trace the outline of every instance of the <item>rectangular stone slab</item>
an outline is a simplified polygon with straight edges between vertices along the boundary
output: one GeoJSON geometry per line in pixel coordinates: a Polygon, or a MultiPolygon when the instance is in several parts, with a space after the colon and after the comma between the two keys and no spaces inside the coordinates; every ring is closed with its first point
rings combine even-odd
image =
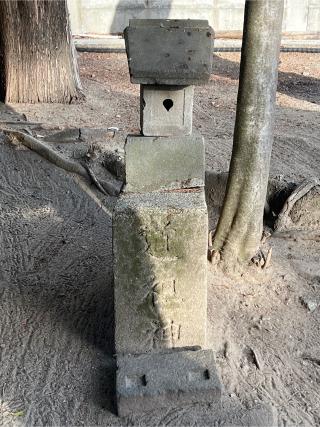
{"type": "Polygon", "coordinates": [[[203,137],[197,133],[189,136],[161,137],[128,136],[125,147],[126,179],[126,183],[125,192],[143,192],[160,190],[165,189],[174,189],[198,187],[204,187],[205,163],[205,153],[203,137]]]}
{"type": "Polygon", "coordinates": [[[186,350],[182,351],[171,351],[167,353],[137,355],[117,358],[117,370],[116,383],[118,414],[123,417],[135,413],[141,413],[156,410],[162,407],[177,407],[194,403],[219,403],[221,398],[221,385],[216,372],[213,350],[201,350],[191,351],[186,350]]]}
{"type": "Polygon", "coordinates": [[[131,83],[166,85],[197,85],[206,83],[210,77],[212,67],[213,49],[213,31],[206,20],[191,20],[131,19],[124,33],[131,83]]]}
{"type": "Polygon", "coordinates": [[[177,136],[190,135],[192,132],[192,123],[193,101],[194,86],[181,87],[177,86],[170,87],[166,86],[161,86],[141,85],[140,94],[140,121],[142,134],[146,136],[177,136]]]}
{"type": "Polygon", "coordinates": [[[207,292],[207,240],[208,228],[207,209],[203,190],[196,192],[160,192],[126,195],[121,196],[114,210],[113,221],[114,282],[115,310],[115,345],[117,354],[137,354],[167,348],[191,346],[206,346],[207,292]]]}

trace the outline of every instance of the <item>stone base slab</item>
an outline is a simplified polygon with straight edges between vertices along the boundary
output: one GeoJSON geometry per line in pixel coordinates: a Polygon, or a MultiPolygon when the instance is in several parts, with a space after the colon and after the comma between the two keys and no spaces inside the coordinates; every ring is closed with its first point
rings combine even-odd
{"type": "Polygon", "coordinates": [[[188,192],[158,192],[138,194],[124,194],[119,200],[114,211],[113,224],[115,318],[115,344],[117,354],[138,354],[166,348],[197,346],[205,347],[206,338],[207,296],[207,244],[208,222],[204,190],[188,192]]]}
{"type": "Polygon", "coordinates": [[[155,191],[165,189],[174,189],[198,187],[204,187],[205,161],[205,153],[203,137],[198,133],[194,133],[193,135],[176,137],[162,137],[128,136],[125,147],[126,179],[126,183],[125,192],[142,192],[155,191]]]}
{"type": "Polygon", "coordinates": [[[141,413],[165,407],[177,407],[194,403],[219,403],[221,398],[221,385],[215,367],[214,355],[212,350],[200,350],[192,351],[188,350],[178,351],[173,350],[167,353],[147,354],[121,357],[117,358],[117,375],[116,379],[118,414],[122,416],[127,416],[133,413],[141,413]]]}

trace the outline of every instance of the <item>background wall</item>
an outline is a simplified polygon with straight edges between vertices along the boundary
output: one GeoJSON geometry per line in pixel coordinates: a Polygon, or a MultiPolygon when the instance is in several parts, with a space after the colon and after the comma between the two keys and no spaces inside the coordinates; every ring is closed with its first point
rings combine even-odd
{"type": "MultiPolygon", "coordinates": [[[[97,34],[114,34],[122,32],[127,25],[130,18],[189,18],[208,19],[216,32],[242,31],[244,0],[68,0],[72,29],[74,34],[92,33],[97,34]]],[[[283,27],[283,32],[306,33],[320,33],[320,0],[285,0],[285,9],[283,27]]]]}

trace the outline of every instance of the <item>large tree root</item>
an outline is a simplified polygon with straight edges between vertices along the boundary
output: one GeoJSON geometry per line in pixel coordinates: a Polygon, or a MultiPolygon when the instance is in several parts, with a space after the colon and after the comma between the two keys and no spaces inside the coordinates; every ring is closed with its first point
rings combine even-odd
{"type": "Polygon", "coordinates": [[[87,179],[91,180],[102,193],[114,196],[120,193],[122,186],[122,182],[119,181],[115,184],[107,181],[101,182],[98,180],[89,166],[85,164],[81,164],[65,158],[34,137],[19,131],[11,129],[3,129],[3,133],[9,137],[10,139],[15,138],[21,143],[55,165],[69,172],[77,174],[87,179]]]}
{"type": "Polygon", "coordinates": [[[311,179],[306,179],[299,185],[295,189],[288,198],[285,203],[275,223],[274,228],[277,231],[281,231],[290,228],[291,221],[290,217],[290,213],[293,207],[296,203],[299,200],[312,190],[315,187],[320,185],[320,181],[315,178],[311,179]]]}
{"type": "MultiPolygon", "coordinates": [[[[262,249],[262,247],[270,237],[278,239],[287,239],[295,241],[320,241],[320,228],[309,229],[307,223],[305,228],[301,227],[304,224],[296,224],[291,216],[300,212],[298,205],[303,203],[304,197],[309,196],[320,184],[319,180],[315,178],[305,180],[300,184],[270,178],[268,186],[267,200],[269,200],[272,213],[267,213],[265,208],[265,218],[268,224],[271,214],[276,217],[272,222],[272,228],[265,229],[260,243],[260,248],[257,252],[251,259],[252,263],[263,270],[267,269],[271,262],[272,250],[268,246],[262,249]],[[275,232],[271,232],[274,227],[275,232]]],[[[206,185],[207,199],[212,210],[213,209],[220,210],[224,192],[226,185],[226,174],[217,174],[213,177],[211,172],[207,171],[206,176],[207,180],[206,185]]],[[[208,242],[208,259],[215,265],[220,264],[221,258],[221,252],[214,249],[213,238],[214,231],[210,231],[208,242]]],[[[307,204],[304,210],[304,215],[308,215],[307,204]]]]}

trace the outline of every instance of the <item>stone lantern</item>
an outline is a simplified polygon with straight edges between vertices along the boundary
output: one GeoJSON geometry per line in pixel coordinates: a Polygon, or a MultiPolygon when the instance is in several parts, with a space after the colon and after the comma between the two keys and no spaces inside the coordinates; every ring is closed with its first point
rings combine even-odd
{"type": "Polygon", "coordinates": [[[125,150],[126,186],[114,210],[113,227],[115,305],[115,344],[117,356],[117,391],[118,413],[122,415],[150,410],[163,406],[176,406],[187,403],[220,401],[221,389],[215,370],[213,351],[206,348],[207,286],[207,252],[208,218],[204,192],[205,159],[203,137],[192,129],[192,118],[194,86],[208,82],[211,73],[213,42],[213,31],[205,20],[131,20],[125,31],[126,46],[131,82],[140,84],[140,112],[141,134],[127,136],[125,150]]]}

